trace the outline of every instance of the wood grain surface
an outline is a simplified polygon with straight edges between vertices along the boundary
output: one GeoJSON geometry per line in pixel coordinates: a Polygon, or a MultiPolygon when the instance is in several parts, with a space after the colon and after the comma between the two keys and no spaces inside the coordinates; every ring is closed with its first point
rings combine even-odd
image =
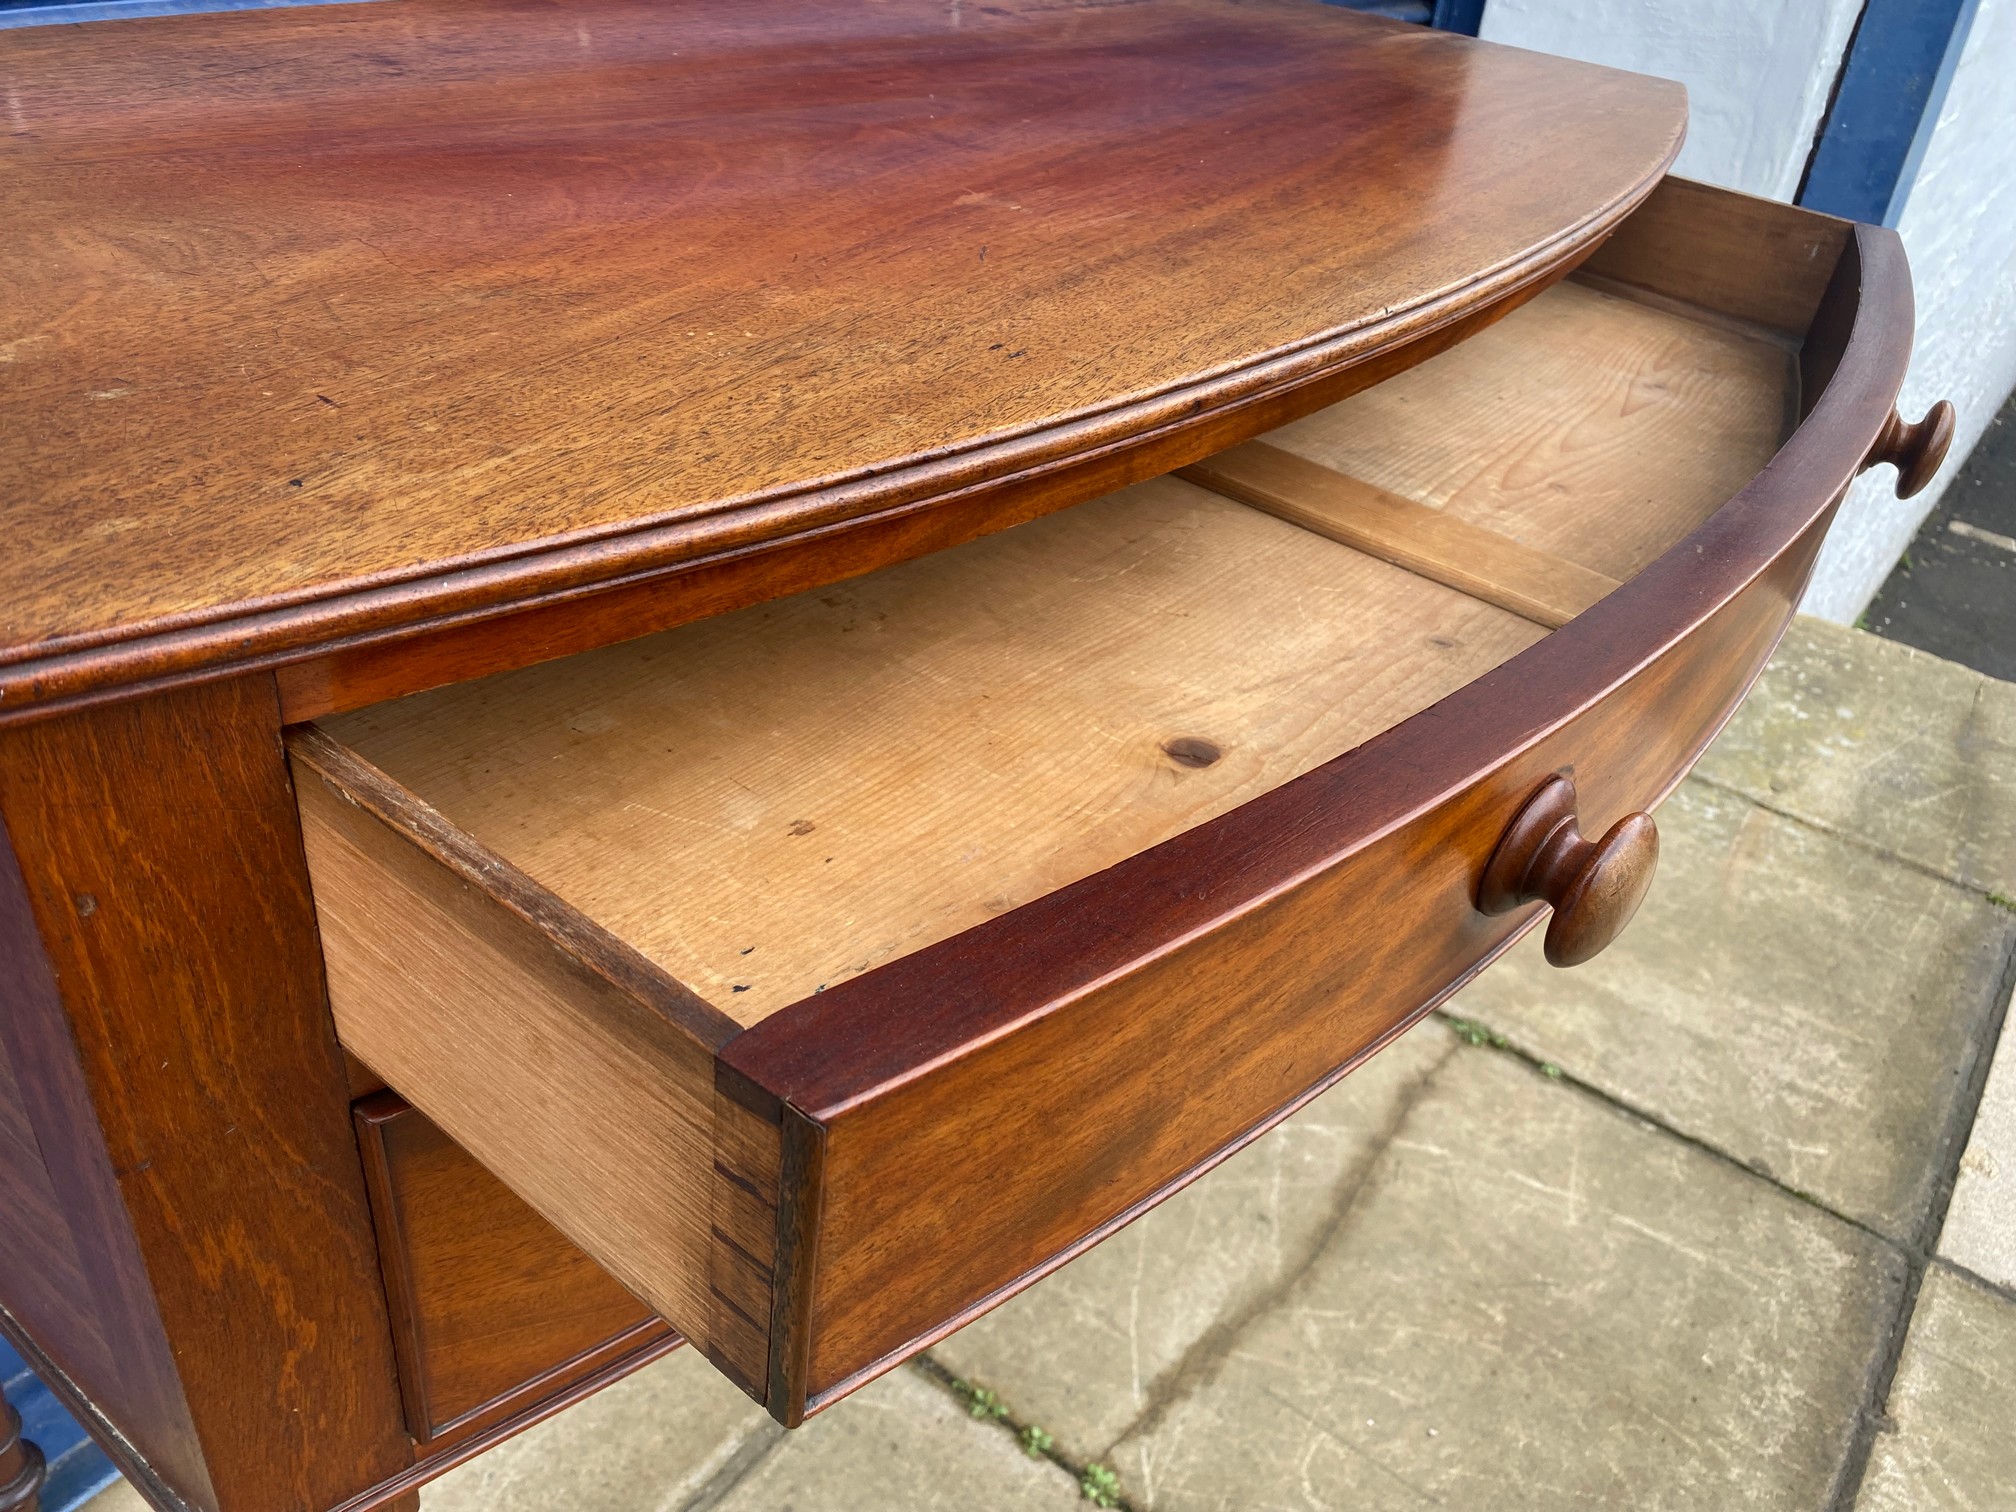
{"type": "Polygon", "coordinates": [[[667,1325],[414,1108],[392,1093],[381,1093],[358,1105],[355,1114],[390,1300],[409,1426],[422,1447],[468,1436],[671,1332],[667,1325]]]}
{"type": "Polygon", "coordinates": [[[453,824],[744,1024],[1091,874],[1280,784],[1425,707],[1539,638],[1531,623],[1183,482],[1166,478],[883,572],[618,647],[345,715],[317,726],[423,798],[453,824]]]}
{"type": "Polygon", "coordinates": [[[1850,222],[1809,210],[1670,175],[1584,266],[1586,279],[1616,281],[1641,298],[1647,295],[1795,339],[1805,338],[1835,270],[1855,231],[1850,222]]]}
{"type": "MultiPolygon", "coordinates": [[[[1321,377],[1262,388],[1237,401],[1028,470],[1009,480],[765,543],[630,572],[614,582],[538,594],[509,605],[446,610],[430,619],[357,632],[303,651],[262,651],[253,662],[272,665],[290,724],[601,647],[851,578],[954,546],[1134,484],[1145,482],[1375,384],[1471,337],[1546,289],[1570,270],[1566,263],[1541,272],[1418,338],[1321,377]]],[[[101,689],[21,708],[15,718],[36,718],[48,709],[122,695],[101,689]]],[[[216,674],[212,671],[164,672],[167,682],[216,674]]]]}
{"type": "Polygon", "coordinates": [[[705,1046],[651,1016],[614,987],[524,931],[520,924],[338,792],[311,778],[302,783],[304,830],[320,908],[333,1011],[342,1040],[531,1201],[599,1255],[651,1254],[657,1275],[621,1274],[688,1332],[704,1338],[705,1236],[711,1218],[712,1066],[705,1046]],[[584,1105],[570,1116],[573,1142],[592,1153],[602,1190],[581,1192],[568,1151],[521,1137],[532,1117],[514,1101],[557,1060],[571,1072],[548,1096],[584,1105]],[[663,1146],[668,1159],[625,1150],[639,1138],[663,1146]],[[576,1199],[592,1204],[592,1216],[573,1217],[576,1199]],[[633,1189],[626,1172],[651,1183],[652,1192],[633,1189]]]}
{"type": "Polygon", "coordinates": [[[63,1356],[67,1374],[115,1380],[121,1372],[93,1306],[91,1273],[79,1251],[37,1139],[28,1101],[16,1080],[0,1034],[0,1216],[0,1298],[24,1328],[32,1328],[46,1353],[63,1356]]]}
{"type": "MultiPolygon", "coordinates": [[[[331,1506],[406,1468],[412,1452],[400,1418],[384,1296],[339,1055],[324,1000],[315,924],[270,677],[214,684],[0,732],[0,809],[18,868],[0,876],[0,918],[7,921],[0,1034],[88,1281],[95,1320],[115,1368],[101,1376],[56,1337],[49,1352],[114,1414],[125,1437],[184,1501],[212,1512],[331,1506]]],[[[12,1301],[18,1281],[0,1274],[0,1301],[12,1301]]]]}
{"type": "Polygon", "coordinates": [[[6,706],[218,664],[477,605],[493,606],[992,484],[1158,427],[1194,423],[1259,391],[1314,381],[1407,342],[1580,256],[1655,183],[1679,142],[1685,103],[1677,86],[1295,1],[1001,4],[600,0],[405,0],[14,31],[0,48],[11,129],[4,216],[0,486],[11,549],[0,562],[0,661],[6,706]]]}
{"type": "Polygon", "coordinates": [[[1435,506],[1395,500],[1349,543],[1412,569],[1405,573],[1311,536],[1337,533],[1347,501],[1367,509],[1367,486],[1261,442],[1220,454],[1189,474],[1309,529],[1288,529],[1176,480],[1161,480],[885,571],[628,644],[326,720],[322,726],[478,840],[743,1024],[1110,865],[1310,769],[1426,706],[1538,638],[1509,614],[1558,626],[1617,585],[1575,559],[1643,563],[1671,545],[1768,461],[1781,415],[1798,402],[1789,352],[1716,325],[1562,285],[1478,337],[1404,375],[1405,401],[1357,414],[1377,390],[1275,434],[1420,490],[1435,506]],[[1530,546],[1471,520],[1506,525],[1547,546],[1530,546]]]}
{"type": "Polygon", "coordinates": [[[1573,771],[1592,828],[1657,801],[1734,708],[1788,620],[1834,508],[1885,422],[1909,355],[1913,303],[1903,251],[1893,233],[1858,227],[1820,295],[1801,356],[1803,421],[1767,469],[1632,582],[1501,668],[1347,755],[1085,881],[774,1014],[722,1048],[734,1076],[788,1107],[787,1156],[805,1187],[779,1210],[817,1213],[786,1251],[770,1407],[788,1420],[835,1398],[1066,1260],[1268,1126],[1455,986],[1508,940],[1519,916],[1490,919],[1473,906],[1478,872],[1512,815],[1551,771],[1573,771]]]}
{"type": "Polygon", "coordinates": [[[1259,439],[1233,448],[1183,470],[1187,480],[1447,586],[1549,629],[1558,628],[1618,587],[1618,581],[1469,522],[1454,513],[1406,499],[1259,439]]]}
{"type": "MultiPolygon", "coordinates": [[[[764,1382],[745,1342],[725,1367],[793,1421],[1075,1253],[1311,1095],[1478,967],[1531,917],[1478,912],[1476,878],[1513,814],[1550,771],[1573,770],[1592,832],[1667,790],[1732,710],[1788,616],[1834,504],[1885,424],[1909,344],[1909,286],[1894,236],[1866,231],[1846,245],[1792,367],[1786,342],[1650,284],[1644,300],[1570,290],[1571,325],[1613,322],[1736,355],[1772,414],[1806,413],[1780,452],[1684,539],[1702,484],[1729,463],[1672,441],[1660,459],[1685,506],[1595,511],[1573,490],[1504,493],[1521,528],[1656,560],[1553,635],[1446,587],[1174,480],[1139,487],[906,566],[629,646],[341,718],[295,736],[295,752],[365,806],[303,787],[338,1020],[368,997],[355,1047],[401,1091],[432,1087],[444,1125],[660,1309],[771,1323],[764,1382]],[[1049,847],[1022,853],[1034,877],[1059,846],[1153,813],[1158,794],[1230,766],[1250,744],[1265,757],[1370,709],[1378,730],[1346,753],[1177,817],[1168,838],[997,907],[834,981],[757,996],[758,956],[807,972],[828,940],[865,921],[883,932],[959,883],[944,838],[1005,837],[976,870],[993,881],[1020,839],[995,811],[1030,819],[1049,847]],[[1367,673],[1437,665],[1400,627],[1425,602],[1439,624],[1463,603],[1525,648],[1409,715],[1367,673]],[[705,1133],[687,1043],[611,1027],[652,994],[714,1058],[713,1152],[752,1135],[762,1164],[741,1217],[671,1169],[705,1133]],[[433,914],[485,915],[484,935],[538,982],[521,991],[433,914]],[[1258,723],[1246,743],[1168,726],[1168,713],[1234,709],[1258,723]],[[1099,751],[1124,774],[1140,747],[1156,752],[1153,782],[1087,780],[1070,751],[1099,751]],[[675,1235],[637,1227],[645,1195],[679,1194],[675,1235]],[[1052,763],[1078,806],[1061,815],[1028,804],[1052,763]],[[1136,671],[1157,717],[1117,740],[1136,671]],[[725,961],[733,975],[692,998],[683,981],[725,961]],[[662,1117],[666,1081],[696,1107],[662,1117]],[[830,872],[849,845],[875,864],[830,872]],[[629,1034],[637,1065],[609,1059],[629,1034]]],[[[1611,429],[1686,436],[1684,409],[1730,402],[1713,383],[1637,396],[1603,380],[1575,426],[1592,458],[1583,492],[1639,458],[1611,429]]],[[[1510,399],[1479,426],[1491,468],[1514,446],[1510,399]]]]}
{"type": "MultiPolygon", "coordinates": [[[[1366,768],[1392,760],[1397,786],[1415,794],[1440,764],[1417,743],[1389,757],[1385,741],[1310,775],[1298,802],[1191,832],[1181,850],[1141,856],[1092,887],[1052,895],[1028,925],[1045,927],[1045,940],[962,937],[928,968],[921,955],[897,964],[870,1038],[911,1017],[919,987],[938,1005],[989,1005],[1016,1015],[1014,1032],[973,1039],[920,1075],[917,1044],[904,1046],[910,1070],[868,1096],[820,1097],[857,1049],[864,1065],[881,1057],[831,1017],[797,1029],[824,1069],[805,1081],[768,1078],[820,1141],[817,1239],[803,1255],[802,1376],[776,1382],[771,1409],[788,1418],[838,1399],[886,1367],[1072,1256],[1289,1113],[1456,988],[1515,938],[1533,914],[1487,918],[1471,905],[1478,875],[1519,800],[1551,771],[1592,772],[1588,809],[1604,821],[1662,797],[1727,718],[1775,645],[1823,532],[1816,526],[1782,563],[1698,631],[1577,716],[1446,793],[1401,825],[1381,826],[1390,791],[1366,768]]],[[[745,1073],[776,1043],[760,1025],[723,1051],[745,1073]]],[[[1513,719],[1534,706],[1512,690],[1513,719]]]]}
{"type": "Polygon", "coordinates": [[[569,919],[563,905],[548,904],[534,921],[513,900],[525,890],[506,865],[465,846],[453,869],[426,848],[427,806],[313,732],[295,742],[304,843],[315,889],[331,1011],[343,1043],[520,1196],[701,1349],[733,1358],[746,1379],[762,1380],[767,1339],[736,1333],[751,1353],[735,1356],[733,1339],[718,1337],[711,1271],[717,1183],[714,1047],[735,1027],[586,919],[569,919]]]}
{"type": "Polygon", "coordinates": [[[1662,308],[1570,281],[1533,301],[1468,342],[1374,388],[1270,433],[1266,443],[1619,582],[1631,577],[1742,489],[1770,459],[1797,420],[1799,390],[1791,347],[1779,339],[1689,310],[1662,308]]]}

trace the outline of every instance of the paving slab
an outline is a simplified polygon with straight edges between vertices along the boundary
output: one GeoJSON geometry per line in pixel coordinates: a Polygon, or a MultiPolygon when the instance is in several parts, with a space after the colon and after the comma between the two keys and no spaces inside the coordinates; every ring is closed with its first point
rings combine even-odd
{"type": "MultiPolygon", "coordinates": [[[[1074,1477],[1047,1459],[1033,1459],[999,1426],[975,1421],[948,1391],[910,1369],[897,1370],[787,1434],[691,1350],[680,1350],[422,1488],[422,1512],[975,1512],[1069,1512],[1086,1507],[1074,1477]]],[[[147,1512],[146,1504],[122,1481],[89,1504],[88,1512],[147,1512]]]]}
{"type": "Polygon", "coordinates": [[[1621,939],[1596,960],[1564,972],[1546,965],[1532,936],[1458,995],[1452,1011],[1488,1025],[1538,1057],[1838,1211],[1900,1240],[1926,1243],[1935,1188],[1965,1138],[1966,1095],[1985,1033],[2002,1006],[2016,916],[1974,892],[1713,787],[1689,782],[1660,810],[1660,871],[1645,906],[1621,939]]]}
{"type": "Polygon", "coordinates": [[[1497,1051],[1461,1052],[1431,1075],[1309,1267],[1236,1333],[1195,1354],[1112,1457],[1134,1504],[1161,1512],[1380,1512],[1431,1507],[1668,1509],[1825,1508],[1837,1491],[1874,1360],[1901,1296],[1905,1266],[1893,1247],[1705,1151],[1674,1139],[1497,1051]]]}
{"type": "Polygon", "coordinates": [[[1815,619],[1798,618],[1750,698],[1698,767],[1699,776],[1814,823],[1854,836],[1973,887],[2016,899],[2016,687],[1902,644],[1815,619]]]}
{"type": "Polygon", "coordinates": [[[422,1512],[679,1512],[783,1434],[764,1411],[719,1375],[697,1351],[681,1349],[443,1476],[422,1489],[422,1512]]]}
{"type": "Polygon", "coordinates": [[[933,1357],[953,1374],[996,1392],[1019,1422],[1041,1425],[1075,1463],[1097,1462],[1169,1383],[1201,1341],[1230,1328],[1306,1266],[1427,1076],[1462,1045],[1446,1027],[1432,1019],[1417,1026],[1308,1107],[1206,1176],[1040,1284],[936,1346],[933,1357]]]}
{"type": "Polygon", "coordinates": [[[2016,1504],[2016,1319],[2016,1302],[1936,1265],[1927,1272],[1889,1398],[1890,1430],[1878,1435],[1856,1505],[1858,1512],[2006,1512],[2016,1504]]]}
{"type": "Polygon", "coordinates": [[[1072,1512],[1083,1507],[1076,1479],[1049,1460],[1027,1456],[1006,1430],[974,1421],[944,1389],[908,1368],[892,1372],[783,1437],[722,1499],[705,1503],[705,1512],[997,1512],[1072,1512]]]}
{"type": "Polygon", "coordinates": [[[1939,1254],[1991,1281],[2016,1292],[2016,1025],[2005,1011],[2004,1026],[1957,1175],[1938,1246],[1939,1254]]]}
{"type": "Polygon", "coordinates": [[[84,1504],[83,1512],[152,1512],[151,1507],[127,1481],[122,1478],[84,1504]]]}

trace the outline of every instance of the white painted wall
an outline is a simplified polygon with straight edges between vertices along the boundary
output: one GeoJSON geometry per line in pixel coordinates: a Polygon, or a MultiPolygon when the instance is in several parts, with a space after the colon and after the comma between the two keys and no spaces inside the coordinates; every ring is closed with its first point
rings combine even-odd
{"type": "Polygon", "coordinates": [[[1681,81],[1689,88],[1690,130],[1675,171],[1711,183],[1789,201],[1796,191],[1863,0],[1487,0],[1480,34],[1488,39],[1681,81]]]}
{"type": "Polygon", "coordinates": [[[1895,499],[1888,468],[1864,478],[1853,487],[1825,547],[1803,608],[1833,620],[1852,622],[1865,608],[1964,459],[2016,384],[2016,0],[1983,0],[1898,227],[1913,266],[1918,323],[1912,367],[1899,403],[1903,414],[1914,420],[1937,398],[1948,397],[1958,409],[1958,431],[1950,460],[1935,484],[1910,502],[1895,499]]]}
{"type": "MultiPolygon", "coordinates": [[[[1913,420],[1936,398],[1949,397],[1959,410],[1959,429],[1950,462],[1932,487],[1912,501],[1896,501],[1888,468],[1856,484],[1822,553],[1804,609],[1842,622],[1854,620],[1864,609],[2016,382],[2016,37],[2016,0],[1983,0],[1898,227],[1911,258],[1918,305],[1917,353],[1899,407],[1913,420]]],[[[1678,79],[1690,88],[1690,131],[1676,172],[1787,201],[1796,191],[1862,0],[1487,0],[1482,34],[1489,39],[1678,79]]]]}

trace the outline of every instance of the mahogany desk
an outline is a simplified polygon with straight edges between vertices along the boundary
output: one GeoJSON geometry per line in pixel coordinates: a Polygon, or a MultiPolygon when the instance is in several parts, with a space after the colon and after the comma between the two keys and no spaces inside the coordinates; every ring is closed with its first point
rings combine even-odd
{"type": "MultiPolygon", "coordinates": [[[[1318,1093],[1544,917],[1557,961],[1586,959],[1621,928],[1653,875],[1656,805],[1732,711],[1782,631],[1843,489],[1876,461],[1922,487],[1951,438],[1950,410],[1907,427],[1891,411],[1910,348],[1910,279],[1894,235],[1665,178],[1685,122],[1677,86],[1285,0],[888,0],[390,0],[0,32],[0,820],[0,1324],[157,1506],[250,1512],[412,1507],[419,1482],[680,1341],[792,1424],[1075,1254],[1318,1093]]],[[[8,1434],[0,1506],[33,1505],[35,1466],[8,1434]]]]}

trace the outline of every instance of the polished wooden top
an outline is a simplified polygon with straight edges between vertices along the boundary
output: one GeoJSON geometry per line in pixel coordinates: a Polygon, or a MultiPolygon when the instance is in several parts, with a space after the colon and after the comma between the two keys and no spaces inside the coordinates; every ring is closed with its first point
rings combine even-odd
{"type": "Polygon", "coordinates": [[[379,2],[0,31],[0,540],[0,713],[35,700],[46,669],[84,659],[105,686],[158,674],[171,641],[181,666],[609,581],[640,568],[968,489],[1410,340],[1529,270],[1571,258],[1657,180],[1678,144],[1686,108],[1678,86],[1288,0],[882,0],[383,0],[379,2]]]}

